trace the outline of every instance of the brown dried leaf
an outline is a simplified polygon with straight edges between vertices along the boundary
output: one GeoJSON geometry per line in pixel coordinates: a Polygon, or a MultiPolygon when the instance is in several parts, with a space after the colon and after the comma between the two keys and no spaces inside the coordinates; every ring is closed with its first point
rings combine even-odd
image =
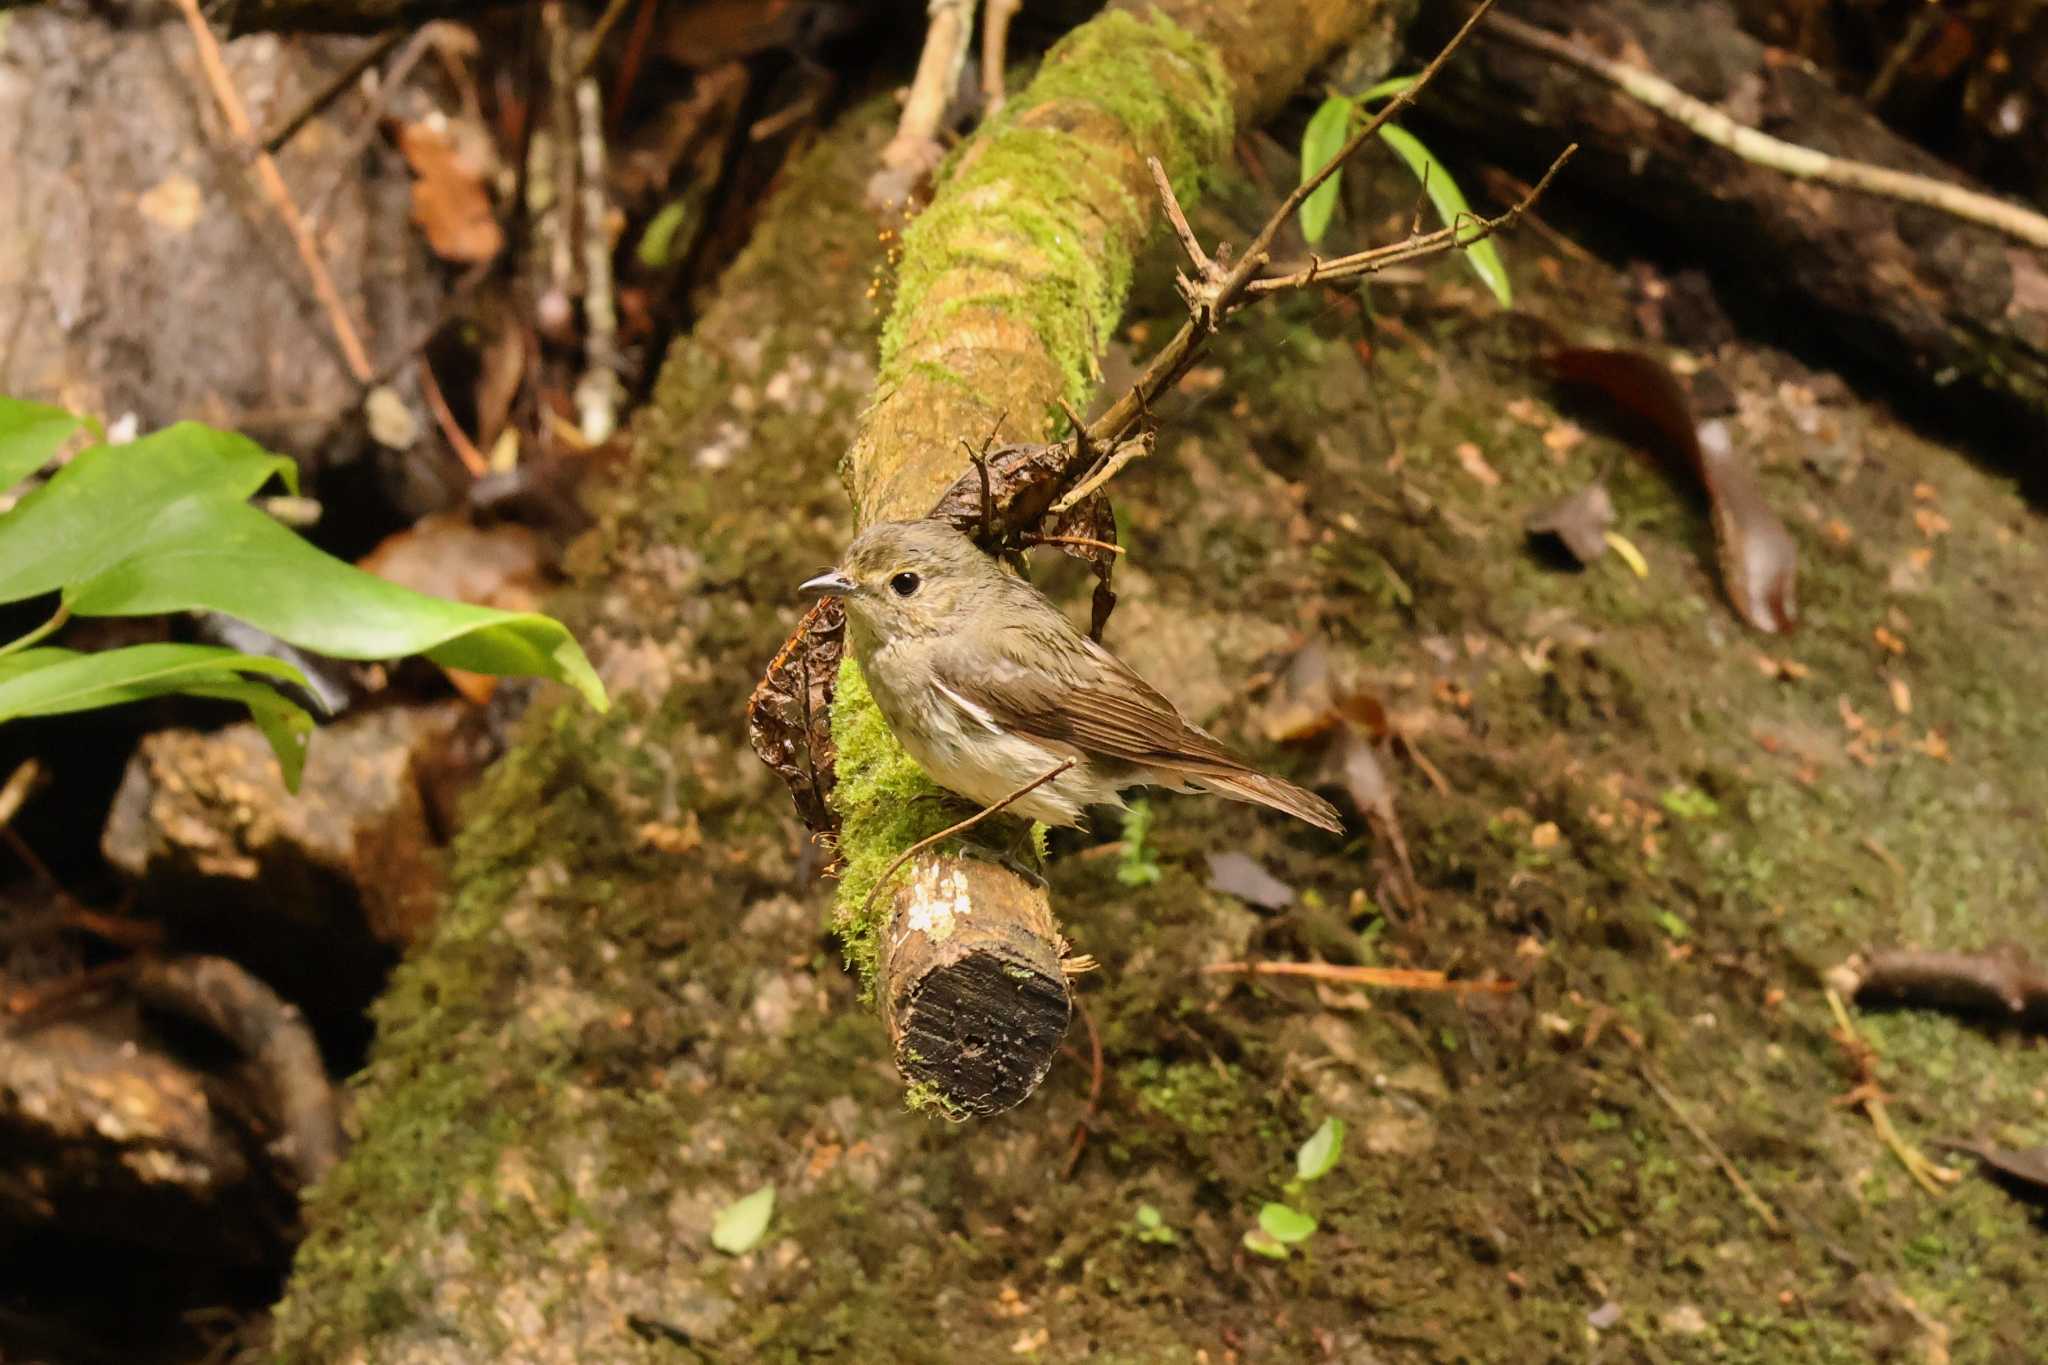
{"type": "Polygon", "coordinates": [[[457,514],[433,514],[383,540],[358,562],[360,569],[423,593],[511,611],[537,611],[550,585],[545,548],[539,536],[527,527],[506,523],[479,529],[457,514]]]}
{"type": "Polygon", "coordinates": [[[2048,1196],[2048,1146],[2019,1149],[2006,1148],[1984,1143],[1955,1140],[1943,1144],[1951,1148],[1972,1154],[1998,1175],[2032,1189],[2036,1194],[2048,1196]]]}
{"type": "Polygon", "coordinates": [[[398,138],[399,148],[413,171],[412,220],[422,228],[433,251],[446,260],[470,264],[485,262],[495,258],[504,246],[504,234],[496,220],[481,176],[459,157],[449,137],[422,121],[401,125],[398,138]]]}
{"type": "Polygon", "coordinates": [[[1420,904],[1420,892],[1396,809],[1392,789],[1373,743],[1361,732],[1347,727],[1336,744],[1339,776],[1347,792],[1377,837],[1386,841],[1395,854],[1398,867],[1398,891],[1410,910],[1420,904]]]}
{"type": "Polygon", "coordinates": [[[1250,905],[1269,910],[1285,909],[1296,898],[1294,889],[1274,876],[1258,862],[1241,851],[1208,854],[1209,889],[1231,896],[1250,905]]]}
{"type": "Polygon", "coordinates": [[[813,606],[775,657],[750,699],[747,712],[749,740],[757,756],[783,779],[806,826],[817,835],[836,835],[839,820],[828,799],[836,780],[836,750],[831,731],[831,709],[844,644],[844,609],[838,598],[826,598],[813,606]]]}
{"type": "Polygon", "coordinates": [[[1615,519],[1614,505],[1604,482],[1596,481],[1558,500],[1530,517],[1526,526],[1530,535],[1554,535],[1581,565],[1590,564],[1608,550],[1607,533],[1615,519]]]}
{"type": "Polygon", "coordinates": [[[1749,464],[1735,453],[1725,425],[1717,420],[1696,426],[1685,389],[1668,368],[1648,355],[1633,351],[1599,348],[1564,348],[1545,357],[1550,369],[1561,381],[1593,387],[1623,412],[1649,427],[1666,457],[1681,460],[1700,480],[1709,497],[1725,591],[1740,616],[1755,628],[1772,634],[1789,630],[1797,621],[1795,586],[1798,550],[1784,524],[1768,504],[1749,464]]]}

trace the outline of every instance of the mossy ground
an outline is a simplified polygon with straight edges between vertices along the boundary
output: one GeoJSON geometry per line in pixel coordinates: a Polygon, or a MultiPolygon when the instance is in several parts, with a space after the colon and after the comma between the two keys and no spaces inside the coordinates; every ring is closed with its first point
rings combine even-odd
{"type": "MultiPolygon", "coordinates": [[[[1106,1084],[1078,1165],[1064,1171],[1090,1082],[1085,1034],[1035,1099],[1004,1118],[954,1126],[905,1114],[881,1033],[824,930],[830,902],[782,796],[744,748],[740,714],[749,685],[796,615],[787,587],[827,558],[845,523],[828,472],[863,383],[829,384],[819,407],[748,416],[745,454],[708,469],[735,388],[869,344],[855,278],[836,334],[782,320],[817,307],[817,275],[769,267],[770,243],[739,282],[762,297],[800,290],[803,308],[762,305],[764,355],[733,322],[665,380],[643,509],[617,513],[589,591],[615,714],[547,716],[475,805],[447,923],[387,1000],[365,1097],[366,1150],[327,1188],[282,1321],[292,1354],[331,1360],[370,1336],[375,1358],[677,1359],[766,1360],[2027,1361],[2048,1337],[2048,1240],[2028,1206],[1974,1175],[1937,1200],[1914,1188],[1859,1115],[1833,1102],[1852,1082],[1821,999],[1817,973],[1865,943],[2038,943],[2048,844],[2048,614],[2041,514],[1991,473],[1777,351],[1733,343],[1707,358],[1736,399],[1735,431],[1800,542],[1804,626],[1787,640],[1749,633],[1720,599],[1705,512],[1609,438],[1545,444],[1559,401],[1454,262],[1373,299],[1391,322],[1368,375],[1356,310],[1311,296],[1234,323],[1148,464],[1118,481],[1133,601],[1109,636],[1172,691],[1221,676],[1228,701],[1204,722],[1256,750],[1254,675],[1280,661],[1234,645],[1236,619],[1328,641],[1340,673],[1375,692],[1444,780],[1389,762],[1425,903],[1405,922],[1376,913],[1385,850],[1364,832],[1339,841],[1241,805],[1162,797],[1149,837],[1163,878],[1134,890],[1082,841],[1054,842],[1054,902],[1076,947],[1105,964],[1080,990],[1105,1052],[1106,1084]],[[1249,953],[1501,972],[1523,983],[1507,1000],[1332,993],[1200,975],[1202,963],[1249,953]],[[1521,514],[1612,460],[1620,523],[1651,569],[1557,570],[1524,545],[1521,514]],[[1240,1236],[1291,1176],[1294,1148],[1329,1114],[1352,1128],[1336,1170],[1294,1198],[1322,1227],[1284,1264],[1245,1254],[1240,1236]],[[1206,852],[1244,849],[1299,891],[1290,911],[1259,916],[1206,886],[1206,852]],[[717,1210],[771,1180],[781,1195],[767,1240],[737,1259],[708,1249],[717,1210]],[[1765,1229],[1645,1075],[1655,1075],[1775,1211],[1783,1231],[1765,1229]],[[1215,635],[1168,660],[1130,622],[1201,614],[1215,635]],[[701,845],[665,853],[647,827],[699,829],[701,845]],[[1178,1240],[1139,1239],[1142,1202],[1178,1240]]],[[[1862,1015],[1905,1137],[2048,1141],[2048,1073],[2037,1041],[1932,1014],[1862,1015]]],[[[1566,259],[1527,232],[1506,247],[1526,307],[1587,339],[1637,340],[1626,273],[1566,259]]],[[[1316,754],[1262,749],[1262,760],[1312,779],[1316,754]]],[[[829,222],[857,277],[874,248],[829,222]]]]}

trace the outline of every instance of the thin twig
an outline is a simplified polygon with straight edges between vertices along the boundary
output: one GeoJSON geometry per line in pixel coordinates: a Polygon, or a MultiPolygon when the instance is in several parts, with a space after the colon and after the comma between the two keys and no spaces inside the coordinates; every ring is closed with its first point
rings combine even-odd
{"type": "Polygon", "coordinates": [[[1077,996],[1074,1004],[1084,1024],[1090,1043],[1091,1078],[1087,1106],[1081,1119],[1077,1122],[1067,1158],[1062,1168],[1062,1180],[1071,1178],[1084,1149],[1091,1125],[1097,1113],[1105,1076],[1104,1055],[1099,1033],[1084,1002],[1077,996]]]}
{"type": "Polygon", "coordinates": [[[618,321],[611,266],[612,244],[607,225],[606,152],[600,91],[594,78],[579,78],[574,91],[581,187],[586,369],[573,391],[582,435],[588,446],[603,445],[618,429],[618,406],[626,396],[619,376],[618,321]]]}
{"type": "Polygon", "coordinates": [[[1005,69],[1008,30],[1013,17],[1022,6],[1022,0],[987,0],[984,14],[981,59],[981,84],[986,103],[984,118],[992,118],[1006,104],[1005,69]]]}
{"type": "Polygon", "coordinates": [[[1314,282],[1336,282],[1371,274],[1392,266],[1455,249],[1462,249],[1515,226],[1533,203],[1545,192],[1553,179],[1579,149],[1576,143],[1562,150],[1533,188],[1506,211],[1492,218],[1461,217],[1444,228],[1399,242],[1337,258],[1314,261],[1304,270],[1289,275],[1263,277],[1250,283],[1246,292],[1256,297],[1302,287],[1314,282]]]}
{"type": "Polygon", "coordinates": [[[1660,1081],[1647,1058],[1638,1057],[1638,1068],[1640,1077],[1692,1135],[1704,1147],[1744,1200],[1771,1232],[1781,1232],[1781,1223],[1771,1207],[1750,1184],[1726,1152],[1686,1110],[1673,1093],[1660,1081]]]}
{"type": "Polygon", "coordinates": [[[29,758],[20,763],[0,788],[0,829],[8,826],[42,776],[41,764],[35,759],[29,758]]]}
{"type": "Polygon", "coordinates": [[[1647,70],[1606,57],[1552,33],[1503,14],[1491,17],[1487,32],[1600,77],[1639,102],[1685,126],[1688,130],[1746,161],[1796,178],[1810,179],[1937,209],[1954,217],[1997,230],[2041,248],[2048,248],[2048,218],[2004,200],[1946,181],[1843,158],[1779,139],[1740,123],[1647,70]]]}
{"type": "Polygon", "coordinates": [[[600,55],[603,43],[631,0],[611,0],[589,37],[582,56],[575,69],[575,79],[579,81],[589,75],[600,55]]]}
{"type": "Polygon", "coordinates": [[[252,124],[226,69],[220,49],[199,7],[198,0],[175,0],[196,42],[201,66],[214,97],[233,135],[253,156],[257,180],[291,236],[351,372],[359,384],[369,386],[375,371],[308,227],[271,155],[258,144],[252,124]]]}
{"type": "Polygon", "coordinates": [[[1409,85],[1397,93],[1347,139],[1344,145],[1324,165],[1294,188],[1253,240],[1216,292],[1219,303],[1227,310],[1265,264],[1271,244],[1285,223],[1296,214],[1307,198],[1392,119],[1415,102],[1491,9],[1496,0],[1481,0],[1455,34],[1409,85]]]}
{"type": "MultiPolygon", "coordinates": [[[[1483,0],[1415,80],[1351,133],[1337,154],[1292,190],[1256,234],[1248,248],[1227,270],[1222,263],[1225,252],[1205,253],[1195,238],[1162,167],[1152,169],[1167,215],[1196,275],[1181,275],[1178,282],[1191,310],[1189,319],[1150,361],[1133,387],[1087,428],[1089,439],[1108,446],[1136,425],[1151,399],[1168,391],[1193,365],[1208,337],[1232,311],[1259,296],[1333,278],[1333,263],[1313,260],[1307,270],[1284,278],[1284,283],[1265,284],[1257,278],[1267,266],[1272,241],[1310,195],[1397,114],[1414,103],[1495,2],[1483,0]]],[[[1541,183],[1531,195],[1497,220],[1461,222],[1444,231],[1351,258],[1344,279],[1371,273],[1388,265],[1470,245],[1500,227],[1510,226],[1545,187],[1541,183]]]]}
{"type": "Polygon", "coordinates": [[[1135,439],[1118,440],[1110,449],[1100,468],[1054,502],[1049,510],[1053,516],[1066,512],[1099,489],[1133,460],[1150,453],[1152,444],[1149,434],[1135,439]]]}
{"type": "Polygon", "coordinates": [[[373,66],[392,52],[405,37],[404,29],[395,29],[365,48],[300,105],[294,112],[279,122],[262,140],[263,150],[274,155],[279,152],[303,127],[349,89],[373,66]]]}
{"type": "Polygon", "coordinates": [[[1206,278],[1214,272],[1215,267],[1194,233],[1172,189],[1171,183],[1163,165],[1157,158],[1150,158],[1150,168],[1170,224],[1183,250],[1199,272],[1206,278]]]}
{"type": "Polygon", "coordinates": [[[1049,544],[1069,545],[1096,549],[1120,556],[1126,553],[1125,547],[1097,539],[1079,536],[1027,534],[1023,537],[1027,544],[1035,546],[1049,544]]]}
{"type": "Polygon", "coordinates": [[[1366,967],[1313,962],[1279,961],[1227,961],[1205,965],[1200,971],[1204,974],[1288,975],[1340,983],[1461,995],[1472,994],[1503,995],[1513,993],[1518,987],[1513,980],[1452,980],[1443,972],[1435,970],[1366,967]]]}
{"type": "Polygon", "coordinates": [[[1960,1179],[1961,1173],[1932,1161],[1904,1140],[1889,1120],[1887,1099],[1877,1082],[1875,1068],[1876,1050],[1858,1034],[1840,993],[1831,985],[1823,992],[1838,1026],[1832,1036],[1847,1054],[1859,1082],[1836,1103],[1859,1105],[1870,1119],[1878,1137],[1913,1178],[1928,1193],[1939,1196],[1946,1192],[1943,1187],[1960,1179]]]}
{"type": "Polygon", "coordinates": [[[418,362],[422,391],[441,431],[451,447],[474,478],[481,479],[489,474],[488,461],[459,425],[447,402],[427,357],[422,355],[418,362]]]}
{"type": "Polygon", "coordinates": [[[1002,810],[1040,786],[1056,778],[1076,765],[1078,758],[1068,758],[1009,793],[999,800],[951,826],[915,843],[900,854],[877,880],[863,904],[860,920],[865,921],[876,899],[901,867],[917,854],[946,839],[961,833],[1002,810]]]}

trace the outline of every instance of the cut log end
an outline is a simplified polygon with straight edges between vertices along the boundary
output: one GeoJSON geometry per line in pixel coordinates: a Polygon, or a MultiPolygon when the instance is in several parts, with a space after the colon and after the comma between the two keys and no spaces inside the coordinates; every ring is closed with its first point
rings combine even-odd
{"type": "Polygon", "coordinates": [[[898,1066],[914,1090],[930,1095],[953,1117],[988,1116],[1008,1111],[1030,1096],[1048,1073],[1071,1018],[1071,998],[1061,963],[1062,942],[1044,895],[1004,870],[973,859],[949,858],[921,860],[895,899],[884,935],[880,967],[881,996],[898,1066]]]}

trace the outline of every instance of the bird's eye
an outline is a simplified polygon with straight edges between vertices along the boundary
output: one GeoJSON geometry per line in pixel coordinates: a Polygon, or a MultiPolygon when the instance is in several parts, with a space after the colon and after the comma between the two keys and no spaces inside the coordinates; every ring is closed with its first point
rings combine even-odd
{"type": "Polygon", "coordinates": [[[898,573],[889,580],[890,589],[899,597],[908,598],[912,596],[920,589],[922,579],[917,573],[907,571],[898,573]]]}

